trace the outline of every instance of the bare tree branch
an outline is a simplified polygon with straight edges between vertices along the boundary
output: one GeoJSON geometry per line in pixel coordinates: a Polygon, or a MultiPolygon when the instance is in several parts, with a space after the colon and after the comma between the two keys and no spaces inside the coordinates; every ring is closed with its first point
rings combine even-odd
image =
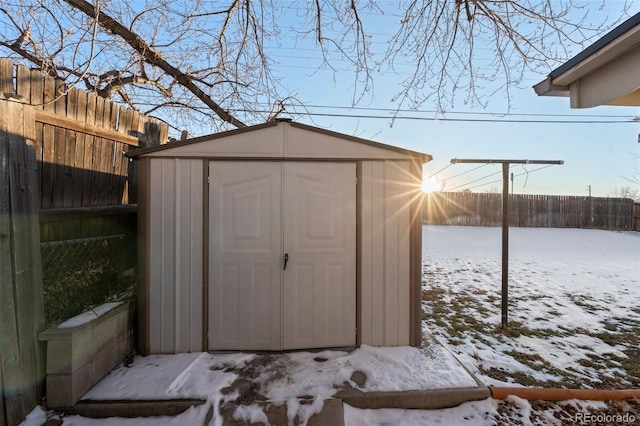
{"type": "Polygon", "coordinates": [[[118,35],[124,40],[139,54],[144,58],[146,62],[160,68],[175,79],[215,112],[222,120],[231,124],[237,127],[246,127],[244,123],[233,116],[212,99],[201,89],[194,83],[192,79],[178,68],[165,60],[160,53],[147,44],[142,38],[122,25],[106,14],[96,11],[96,7],[85,1],[81,0],[63,0],[68,4],[84,13],[91,18],[95,18],[102,27],[118,35]]]}
{"type": "MultiPolygon", "coordinates": [[[[293,54],[317,67],[315,71],[329,71],[335,82],[351,79],[352,104],[362,103],[364,98],[393,104],[397,111],[430,103],[443,113],[461,102],[484,108],[494,94],[510,100],[510,89],[520,86],[527,71],[548,71],[575,50],[579,44],[590,41],[625,17],[629,5],[615,3],[621,15],[602,22],[588,18],[594,8],[572,0],[396,0],[392,6],[373,0],[289,0],[283,3],[270,0],[196,0],[189,2],[166,0],[127,2],[120,0],[22,0],[0,4],[0,53],[34,65],[71,86],[80,83],[101,96],[117,98],[138,110],[155,112],[180,129],[189,128],[189,134],[243,126],[250,121],[260,122],[295,111],[289,100],[301,87],[289,87],[287,58],[279,62],[281,47],[295,50],[300,43],[305,49],[293,54]],[[374,82],[388,87],[390,82],[398,85],[388,100],[374,97],[374,82]]],[[[308,79],[301,84],[316,84],[308,79]]]]}

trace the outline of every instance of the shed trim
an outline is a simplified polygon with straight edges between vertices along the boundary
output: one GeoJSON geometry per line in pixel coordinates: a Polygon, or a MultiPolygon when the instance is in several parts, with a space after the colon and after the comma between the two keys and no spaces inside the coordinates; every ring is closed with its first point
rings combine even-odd
{"type": "MultiPolygon", "coordinates": [[[[410,320],[409,324],[410,328],[410,345],[416,347],[420,347],[422,342],[422,329],[421,325],[422,301],[421,295],[422,291],[422,274],[421,270],[422,260],[422,209],[424,198],[423,194],[419,193],[411,202],[410,215],[410,251],[411,255],[410,264],[410,320]]],[[[416,162],[412,162],[410,166],[412,170],[412,175],[418,177],[422,178],[422,170],[421,165],[416,162]]]]}
{"type": "Polygon", "coordinates": [[[360,347],[362,343],[362,296],[363,292],[362,287],[362,274],[361,270],[362,266],[362,184],[363,180],[362,173],[362,161],[358,161],[356,164],[356,347],[360,347]]]}
{"type": "Polygon", "coordinates": [[[203,218],[202,241],[202,260],[203,264],[202,271],[202,343],[202,351],[208,350],[209,314],[209,225],[209,160],[203,158],[203,218]]]}

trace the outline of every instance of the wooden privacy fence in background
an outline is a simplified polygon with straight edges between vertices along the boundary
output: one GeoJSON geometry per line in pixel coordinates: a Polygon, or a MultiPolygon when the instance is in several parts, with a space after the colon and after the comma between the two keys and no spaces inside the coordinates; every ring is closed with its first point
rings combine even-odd
{"type": "MultiPolygon", "coordinates": [[[[510,196],[509,204],[510,210],[510,226],[519,227],[539,227],[582,228],[616,230],[633,230],[634,201],[630,199],[615,198],[515,194],[510,196]]],[[[502,194],[486,193],[435,192],[426,195],[423,212],[424,224],[437,224],[475,226],[500,226],[502,222],[502,194]]]]}
{"type": "Polygon", "coordinates": [[[0,98],[6,98],[6,102],[15,101],[32,106],[33,112],[28,115],[32,122],[24,124],[32,131],[33,138],[31,142],[36,150],[38,180],[40,189],[39,205],[41,209],[118,205],[132,202],[130,195],[135,186],[128,181],[130,163],[124,155],[130,148],[153,145],[166,142],[168,134],[168,124],[146,116],[108,100],[75,88],[69,88],[61,81],[44,75],[38,70],[31,70],[23,66],[16,66],[8,59],[0,59],[0,98]]]}

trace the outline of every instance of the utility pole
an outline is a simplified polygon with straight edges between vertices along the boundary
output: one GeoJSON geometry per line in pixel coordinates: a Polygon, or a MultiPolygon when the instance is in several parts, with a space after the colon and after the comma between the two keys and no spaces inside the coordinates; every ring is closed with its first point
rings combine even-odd
{"type": "Polygon", "coordinates": [[[452,164],[466,163],[502,164],[502,181],[503,185],[502,200],[502,208],[503,212],[502,221],[502,294],[501,329],[506,330],[508,323],[508,269],[509,225],[509,197],[508,193],[509,183],[509,168],[511,164],[564,164],[564,160],[515,160],[493,159],[459,159],[455,158],[451,160],[452,164]]]}

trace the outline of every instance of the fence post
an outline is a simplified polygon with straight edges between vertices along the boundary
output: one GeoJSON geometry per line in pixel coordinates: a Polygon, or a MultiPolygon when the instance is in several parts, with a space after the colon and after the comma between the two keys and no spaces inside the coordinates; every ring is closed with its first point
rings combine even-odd
{"type": "Polygon", "coordinates": [[[31,107],[0,99],[0,331],[0,373],[2,389],[0,401],[0,411],[2,423],[11,426],[21,423],[26,415],[37,403],[42,395],[42,387],[44,375],[44,353],[42,345],[38,340],[38,335],[44,328],[44,318],[39,239],[39,230],[35,148],[26,143],[34,124],[31,107]]]}

